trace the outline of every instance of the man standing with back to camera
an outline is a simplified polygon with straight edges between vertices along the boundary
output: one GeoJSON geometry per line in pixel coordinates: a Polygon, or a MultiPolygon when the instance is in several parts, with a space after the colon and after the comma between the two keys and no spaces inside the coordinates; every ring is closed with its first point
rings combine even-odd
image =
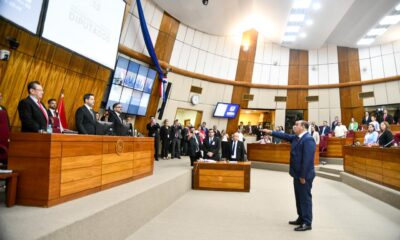
{"type": "Polygon", "coordinates": [[[295,221],[289,221],[289,224],[294,225],[300,225],[293,230],[298,231],[306,231],[312,229],[312,197],[311,193],[312,183],[315,176],[314,163],[314,155],[316,148],[316,144],[312,136],[307,131],[309,126],[307,122],[299,119],[293,127],[294,135],[273,131],[266,129],[262,130],[266,133],[279,138],[291,142],[290,163],[290,170],[289,172],[293,179],[295,193],[296,205],[298,217],[295,221]]]}

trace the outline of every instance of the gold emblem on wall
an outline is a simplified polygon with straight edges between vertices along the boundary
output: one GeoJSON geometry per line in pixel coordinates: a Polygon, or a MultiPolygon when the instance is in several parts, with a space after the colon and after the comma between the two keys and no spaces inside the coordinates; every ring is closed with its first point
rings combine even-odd
{"type": "Polygon", "coordinates": [[[120,155],[123,153],[124,148],[124,144],[123,140],[117,140],[116,144],[115,148],[116,146],[116,152],[119,156],[120,155]]]}

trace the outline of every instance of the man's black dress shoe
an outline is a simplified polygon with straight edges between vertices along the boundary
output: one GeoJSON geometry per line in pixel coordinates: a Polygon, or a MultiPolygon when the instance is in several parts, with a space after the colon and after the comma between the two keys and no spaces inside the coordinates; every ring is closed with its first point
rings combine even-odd
{"type": "Polygon", "coordinates": [[[310,230],[312,229],[311,225],[301,224],[303,225],[301,225],[298,227],[293,230],[295,231],[305,231],[310,230]]]}
{"type": "Polygon", "coordinates": [[[294,221],[289,221],[289,224],[292,225],[302,225],[303,223],[303,221],[302,221],[298,219],[294,221]]]}

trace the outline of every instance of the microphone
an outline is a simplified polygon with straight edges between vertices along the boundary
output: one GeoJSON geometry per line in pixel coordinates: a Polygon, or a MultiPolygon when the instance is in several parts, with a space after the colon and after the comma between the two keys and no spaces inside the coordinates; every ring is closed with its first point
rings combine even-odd
{"type": "Polygon", "coordinates": [[[383,148],[387,147],[388,146],[394,142],[395,140],[396,139],[392,139],[390,142],[383,146],[383,148]]]}

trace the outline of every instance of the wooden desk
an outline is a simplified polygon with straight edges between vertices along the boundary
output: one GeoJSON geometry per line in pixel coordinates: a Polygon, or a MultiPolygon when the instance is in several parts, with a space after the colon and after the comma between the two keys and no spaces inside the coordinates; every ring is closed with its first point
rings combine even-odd
{"type": "Polygon", "coordinates": [[[17,204],[47,207],[74,199],[152,174],[154,165],[153,158],[154,153],[153,144],[153,138],[142,138],[107,136],[83,135],[43,134],[33,133],[11,133],[8,168],[18,171],[19,175],[17,194],[17,204]]]}
{"type": "MultiPolygon", "coordinates": [[[[290,164],[290,144],[285,143],[279,144],[259,144],[255,143],[253,144],[247,144],[247,149],[248,159],[252,161],[258,161],[272,163],[290,164]]],[[[314,157],[314,165],[319,165],[319,145],[317,145],[314,157]]]]}
{"type": "Polygon", "coordinates": [[[344,168],[345,172],[353,174],[397,190],[400,190],[400,148],[396,147],[388,148],[370,147],[358,146],[360,147],[344,146],[344,168]]]}
{"type": "Polygon", "coordinates": [[[325,157],[333,157],[342,158],[344,157],[343,150],[343,146],[348,145],[352,145],[353,143],[353,138],[343,138],[329,137],[328,140],[327,149],[326,153],[322,154],[321,155],[325,157]]]}
{"type": "Polygon", "coordinates": [[[235,191],[250,192],[250,176],[251,162],[239,162],[235,163],[219,162],[213,163],[199,162],[195,162],[192,172],[193,172],[193,189],[208,190],[231,191],[235,191]]]}
{"type": "Polygon", "coordinates": [[[18,173],[12,172],[14,173],[0,173],[0,179],[6,181],[6,187],[7,191],[6,198],[6,205],[7,207],[11,207],[15,205],[16,198],[16,194],[18,179],[18,173]]]}

